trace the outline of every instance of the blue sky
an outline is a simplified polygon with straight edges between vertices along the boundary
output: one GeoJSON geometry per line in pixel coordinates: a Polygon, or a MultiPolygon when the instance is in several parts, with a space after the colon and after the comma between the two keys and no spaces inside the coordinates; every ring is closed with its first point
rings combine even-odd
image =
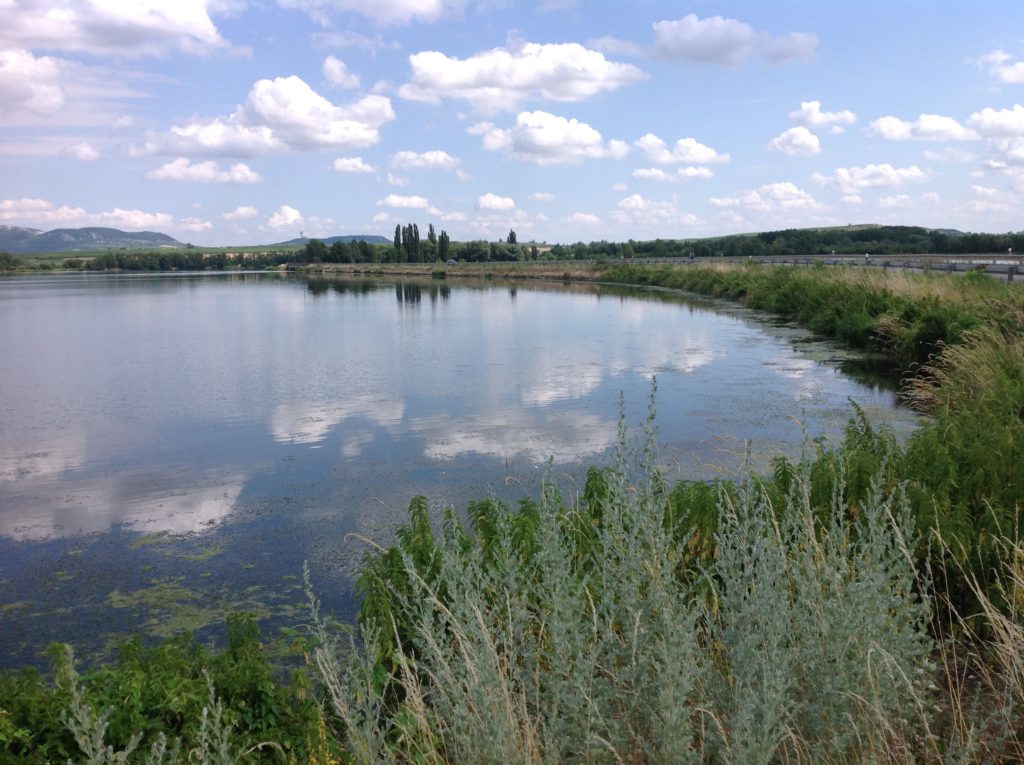
{"type": "Polygon", "coordinates": [[[503,238],[513,227],[521,240],[560,242],[694,237],[779,228],[873,222],[1000,232],[1021,229],[1024,194],[1024,8],[1019,1],[698,2],[546,0],[52,0],[0,0],[0,223],[44,229],[97,225],[161,231],[200,245],[267,243],[305,235],[392,233],[397,222],[433,223],[457,240],[503,238]]]}

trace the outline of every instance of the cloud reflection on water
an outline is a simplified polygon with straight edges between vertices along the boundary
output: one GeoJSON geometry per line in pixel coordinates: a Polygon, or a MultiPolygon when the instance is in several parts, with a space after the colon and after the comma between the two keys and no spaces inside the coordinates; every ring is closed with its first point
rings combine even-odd
{"type": "Polygon", "coordinates": [[[599,454],[614,445],[617,435],[617,422],[581,411],[549,413],[509,410],[500,412],[453,420],[440,416],[413,420],[410,427],[424,438],[424,454],[428,459],[446,461],[470,454],[506,459],[524,456],[537,464],[551,458],[557,463],[571,463],[599,454]]]}
{"type": "Polygon", "coordinates": [[[31,328],[75,298],[87,309],[62,349],[36,354],[42,340],[1,333],[20,365],[0,378],[15,388],[11,400],[33,405],[5,410],[8,428],[0,436],[0,533],[21,539],[95,532],[126,524],[148,530],[191,532],[205,528],[232,512],[243,490],[266,494],[275,480],[318,497],[324,475],[343,486],[358,475],[360,497],[382,489],[371,481],[443,491],[441,474],[462,456],[509,460],[582,464],[599,458],[617,439],[618,392],[642,409],[652,377],[660,376],[659,418],[664,438],[690,453],[719,436],[774,437],[787,417],[804,404],[833,412],[843,409],[851,385],[834,383],[835,372],[793,351],[788,335],[724,312],[606,293],[590,287],[554,294],[544,288],[491,286],[446,286],[428,311],[414,288],[324,290],[314,295],[301,284],[278,281],[250,290],[208,280],[199,283],[163,281],[119,285],[98,279],[102,291],[53,296],[50,312],[24,319],[31,328]],[[69,397],[60,370],[74,366],[77,395],[69,397]],[[264,463],[273,481],[252,483],[264,463]],[[281,464],[283,446],[294,463],[281,464]]]}
{"type": "Polygon", "coordinates": [[[161,473],[146,471],[116,475],[106,478],[64,478],[57,487],[49,482],[31,485],[32,490],[44,492],[38,496],[27,493],[10,499],[12,512],[0,513],[0,535],[20,541],[36,541],[106,532],[115,527],[128,527],[142,533],[198,533],[212,528],[232,511],[247,479],[245,473],[229,473],[206,477],[197,484],[182,489],[179,475],[173,472],[161,473]]]}
{"type": "Polygon", "coordinates": [[[395,430],[402,420],[405,412],[405,404],[401,399],[370,395],[359,395],[334,405],[313,404],[297,401],[278,404],[273,407],[269,417],[268,426],[273,439],[280,443],[314,444],[325,439],[331,430],[347,419],[362,418],[390,430],[395,430]]]}

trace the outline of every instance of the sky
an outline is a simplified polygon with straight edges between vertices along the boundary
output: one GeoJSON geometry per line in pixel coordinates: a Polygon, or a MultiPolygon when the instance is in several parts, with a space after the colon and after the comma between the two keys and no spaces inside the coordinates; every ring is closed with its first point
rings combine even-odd
{"type": "Polygon", "coordinates": [[[875,222],[1000,233],[1024,229],[1024,4],[1019,0],[697,1],[483,0],[0,0],[0,224],[43,229],[89,226],[158,231],[201,246],[256,244],[344,234],[393,235],[396,224],[434,225],[455,240],[502,239],[514,228],[521,243],[699,237],[788,228],[875,222]]]}

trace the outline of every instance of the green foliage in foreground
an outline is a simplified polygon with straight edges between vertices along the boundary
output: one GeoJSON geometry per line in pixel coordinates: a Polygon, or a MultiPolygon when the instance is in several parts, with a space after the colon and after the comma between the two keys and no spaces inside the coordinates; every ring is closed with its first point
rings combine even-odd
{"type": "Polygon", "coordinates": [[[54,646],[52,664],[53,685],[46,683],[35,669],[0,674],[0,762],[177,762],[175,752],[190,762],[246,762],[250,761],[327,762],[336,750],[326,732],[321,707],[309,697],[310,684],[302,672],[293,672],[290,683],[283,683],[270,662],[254,618],[243,614],[228,617],[228,644],[223,651],[210,651],[184,635],[145,649],[136,638],[123,645],[117,663],[96,667],[79,677],[74,669],[70,646],[54,646]],[[165,752],[160,759],[146,760],[156,750],[165,752]],[[215,756],[217,750],[234,753],[228,758],[215,756]],[[125,759],[113,757],[119,751],[125,759]]]}
{"type": "Polygon", "coordinates": [[[468,527],[449,512],[438,529],[432,527],[424,500],[415,500],[397,546],[370,560],[363,574],[362,645],[341,644],[322,628],[317,659],[356,762],[540,763],[544,762],[767,763],[788,759],[861,762],[888,750],[907,759],[935,752],[937,741],[913,733],[929,729],[930,713],[920,705],[932,675],[928,578],[917,569],[911,553],[916,538],[906,499],[898,486],[887,486],[884,467],[856,488],[846,475],[847,461],[838,460],[824,482],[813,473],[830,469],[817,457],[786,466],[777,479],[717,485],[709,495],[691,485],[669,490],[654,456],[652,439],[633,470],[625,449],[614,467],[591,471],[581,496],[567,502],[549,483],[537,502],[523,500],[516,509],[494,499],[470,507],[468,527]],[[701,531],[711,499],[715,530],[706,539],[701,531]],[[849,511],[853,491],[861,496],[855,519],[849,511]],[[704,544],[714,545],[714,555],[702,555],[704,544]]]}
{"type": "Polygon", "coordinates": [[[549,483],[537,501],[522,500],[516,508],[494,499],[470,505],[467,525],[449,510],[438,525],[432,523],[425,498],[414,499],[397,545],[368,559],[362,578],[361,643],[342,643],[321,625],[317,660],[350,753],[356,762],[635,762],[639,763],[936,762],[1004,761],[1024,755],[1024,638],[1020,606],[1022,546],[1003,534],[998,546],[972,548],[982,565],[960,554],[957,533],[924,506],[925,489],[900,475],[939,441],[941,431],[927,427],[920,441],[901,448],[886,428],[873,428],[857,408],[840,447],[812,444],[801,460],[777,459],[773,475],[730,482],[665,484],[652,439],[638,455],[621,448],[616,466],[591,470],[582,491],[568,501],[549,483]],[[963,608],[984,612],[982,630],[963,608]]]}

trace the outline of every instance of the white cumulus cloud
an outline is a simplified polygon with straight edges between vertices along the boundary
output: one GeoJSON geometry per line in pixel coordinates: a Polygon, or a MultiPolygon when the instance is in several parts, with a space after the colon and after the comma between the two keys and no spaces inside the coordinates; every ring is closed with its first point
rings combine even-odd
{"type": "Polygon", "coordinates": [[[812,33],[793,32],[778,36],[773,36],[762,34],[760,38],[762,54],[767,61],[774,64],[780,64],[792,61],[803,61],[811,59],[817,50],[818,36],[812,33]]]}
{"type": "Polygon", "coordinates": [[[251,156],[289,150],[309,150],[333,147],[363,148],[379,143],[381,125],[396,119],[389,98],[378,95],[368,95],[343,106],[335,105],[315,91],[298,76],[258,80],[250,90],[246,103],[237,107],[232,115],[173,127],[166,133],[152,137],[142,153],[172,153],[184,155],[251,156]]]}
{"type": "Polygon", "coordinates": [[[914,202],[910,196],[906,194],[899,194],[879,198],[877,202],[878,207],[882,209],[908,209],[914,207],[914,202]]]}
{"type": "Polygon", "coordinates": [[[297,226],[302,224],[304,219],[300,211],[286,204],[280,206],[276,212],[269,218],[266,225],[272,229],[282,229],[297,226]]]}
{"type": "Polygon", "coordinates": [[[600,225],[601,222],[599,217],[590,213],[580,212],[576,212],[563,219],[565,223],[589,226],[595,226],[600,225]]]}
{"type": "Polygon", "coordinates": [[[322,65],[322,72],[325,78],[333,84],[346,89],[354,89],[360,87],[360,78],[349,71],[346,64],[340,59],[334,56],[327,56],[322,65]]]}
{"type": "Polygon", "coordinates": [[[670,150],[665,141],[650,132],[634,142],[634,146],[644,151],[650,160],[660,164],[682,163],[691,164],[703,164],[721,162],[728,162],[730,158],[729,154],[722,154],[690,137],[679,139],[670,150]]]}
{"type": "Polygon", "coordinates": [[[1024,106],[1017,104],[1011,108],[998,110],[988,107],[971,115],[968,120],[968,125],[982,135],[986,137],[1024,137],[1024,106]]]}
{"type": "MultiPolygon", "coordinates": [[[[123,67],[88,64],[66,58],[47,55],[37,55],[25,48],[5,48],[0,43],[0,126],[32,126],[50,130],[58,126],[108,128],[128,102],[147,96],[138,86],[142,76],[123,67]]],[[[0,31],[6,20],[0,9],[0,31]]]]}
{"type": "Polygon", "coordinates": [[[496,48],[465,59],[451,57],[437,51],[424,51],[410,56],[411,78],[398,92],[401,97],[413,100],[436,102],[445,97],[470,101],[474,108],[483,112],[514,111],[527,99],[538,98],[554,101],[578,101],[643,79],[647,75],[633,65],[608,60],[601,52],[589,49],[577,43],[546,44],[526,43],[515,49],[496,48]]]}
{"type": "Polygon", "coordinates": [[[913,121],[908,121],[892,116],[885,116],[869,123],[871,132],[886,139],[899,141],[910,140],[955,141],[977,140],[979,136],[977,132],[962,125],[953,118],[935,114],[923,114],[913,121]]]}
{"type": "Polygon", "coordinates": [[[820,100],[801,101],[800,108],[789,113],[789,117],[798,125],[811,129],[820,129],[827,128],[835,132],[842,132],[843,126],[856,124],[856,116],[852,111],[846,110],[831,112],[822,111],[820,100]]]}
{"type": "Polygon", "coordinates": [[[420,153],[412,151],[399,151],[391,156],[389,162],[390,167],[403,170],[414,169],[429,169],[454,170],[459,166],[460,160],[441,150],[432,150],[420,153]]]}
{"type": "Polygon", "coordinates": [[[62,0],[58,2],[42,2],[38,0],[6,0],[3,9],[3,22],[0,26],[0,47],[20,47],[130,57],[161,54],[171,51],[198,54],[230,47],[209,17],[208,2],[201,0],[133,0],[126,2],[107,0],[62,0]]]}
{"type": "Polygon", "coordinates": [[[997,50],[979,58],[978,63],[986,68],[991,76],[1004,83],[1011,84],[1019,84],[1024,83],[1024,61],[1014,61],[1013,56],[1003,50],[997,50]]]}
{"type": "Polygon", "coordinates": [[[639,194],[632,194],[620,200],[617,204],[617,208],[611,214],[611,218],[618,223],[629,225],[655,225],[667,223],[682,225],[695,225],[702,222],[699,218],[691,213],[680,211],[674,198],[670,201],[657,201],[646,198],[639,194]]]}
{"type": "Polygon", "coordinates": [[[164,213],[153,213],[137,210],[126,210],[117,207],[113,211],[96,214],[90,217],[97,225],[108,226],[125,230],[155,230],[170,227],[174,221],[171,215],[164,213]]]}
{"type": "Polygon", "coordinates": [[[391,194],[376,202],[376,206],[381,206],[404,209],[427,209],[431,207],[429,201],[426,197],[418,196],[406,196],[391,194]]]}
{"type": "Polygon", "coordinates": [[[64,148],[61,152],[62,155],[81,161],[90,162],[97,160],[100,156],[100,152],[87,142],[80,142],[64,148]]]}
{"type": "Polygon", "coordinates": [[[514,126],[507,129],[498,128],[490,123],[480,123],[469,128],[468,133],[482,137],[483,145],[487,150],[508,152],[519,159],[541,165],[549,165],[580,162],[586,159],[607,158],[621,158],[629,152],[629,147],[622,141],[613,140],[606,143],[598,131],[586,123],[540,111],[518,113],[514,126]]]}
{"type": "Polygon", "coordinates": [[[752,50],[757,39],[757,33],[750,25],[740,21],[717,16],[701,19],[693,13],[678,20],[664,20],[653,23],[655,52],[665,57],[680,58],[695,62],[721,64],[735,66],[744,62],[752,50]]]}
{"type": "Polygon", "coordinates": [[[773,212],[791,210],[802,210],[815,209],[821,206],[810,194],[790,182],[779,182],[761,186],[755,189],[746,190],[732,197],[713,197],[708,200],[710,204],[717,207],[739,207],[758,212],[773,212]]]}
{"type": "Polygon", "coordinates": [[[50,201],[36,198],[0,199],[0,221],[20,226],[46,228],[56,226],[76,224],[83,225],[88,218],[87,213],[82,208],[65,206],[58,207],[50,201]]]}
{"type": "Polygon", "coordinates": [[[392,25],[407,24],[414,21],[425,22],[434,22],[451,13],[459,12],[466,5],[466,0],[379,0],[372,2],[365,0],[277,0],[282,7],[306,12],[311,18],[326,27],[331,27],[330,18],[333,14],[356,13],[381,24],[392,25]]]}
{"type": "Polygon", "coordinates": [[[25,111],[38,116],[45,116],[55,113],[65,105],[66,97],[61,83],[62,69],[62,60],[48,56],[37,57],[25,49],[0,50],[0,109],[5,112],[25,111]]]}
{"type": "Polygon", "coordinates": [[[812,177],[815,182],[821,185],[835,185],[842,194],[855,195],[866,189],[873,188],[895,188],[907,183],[922,182],[928,179],[928,174],[916,166],[901,168],[893,167],[891,164],[871,164],[861,167],[837,168],[830,177],[815,173],[812,177]]]}
{"type": "Polygon", "coordinates": [[[221,218],[227,221],[236,221],[254,218],[258,216],[259,212],[257,208],[253,206],[239,206],[232,211],[221,214],[221,218]]]}
{"type": "Polygon", "coordinates": [[[546,203],[554,201],[555,195],[549,192],[532,192],[528,198],[533,201],[543,202],[546,203]]]}
{"type": "Polygon", "coordinates": [[[226,169],[222,169],[214,160],[192,164],[188,158],[181,157],[170,161],[157,169],[147,172],[145,176],[149,180],[172,181],[183,181],[209,183],[225,183],[246,184],[259,183],[263,180],[261,176],[244,163],[237,163],[226,169]]]}
{"type": "Polygon", "coordinates": [[[702,19],[693,13],[680,19],[658,21],[653,24],[654,39],[652,49],[654,54],[661,57],[683,59],[691,62],[736,66],[743,64],[755,50],[759,50],[771,64],[810,58],[816,50],[818,39],[815,34],[794,32],[776,36],[757,31],[747,23],[734,19],[715,16],[702,19]]]}
{"type": "Polygon", "coordinates": [[[638,168],[633,171],[632,176],[637,179],[669,183],[675,183],[696,178],[708,179],[713,177],[714,173],[710,168],[703,166],[687,166],[678,169],[674,172],[668,172],[661,168],[638,168]]]}
{"type": "Polygon", "coordinates": [[[79,207],[58,206],[47,200],[36,198],[0,199],[0,222],[29,227],[45,228],[83,226],[100,226],[117,228],[125,230],[159,230],[172,227],[174,221],[172,216],[168,214],[118,208],[108,212],[90,213],[79,207]]]}
{"type": "Polygon", "coordinates": [[[953,147],[946,147],[941,151],[927,150],[923,152],[923,156],[927,159],[935,161],[941,161],[961,163],[965,163],[974,162],[978,158],[976,154],[953,147]]]}
{"type": "Polygon", "coordinates": [[[785,130],[769,142],[769,148],[779,151],[789,156],[811,156],[821,153],[820,140],[807,127],[799,126],[785,130]]]}
{"type": "Polygon", "coordinates": [[[486,193],[478,198],[476,206],[478,210],[501,211],[510,211],[515,209],[515,203],[512,198],[499,196],[492,193],[486,193]]]}
{"type": "Polygon", "coordinates": [[[346,158],[336,158],[333,162],[332,167],[336,172],[347,173],[370,173],[375,172],[375,168],[367,163],[360,157],[348,157],[346,158]]]}
{"type": "Polygon", "coordinates": [[[213,229],[213,224],[209,221],[197,218],[190,217],[182,219],[176,224],[176,228],[190,232],[201,232],[213,229]]]}

